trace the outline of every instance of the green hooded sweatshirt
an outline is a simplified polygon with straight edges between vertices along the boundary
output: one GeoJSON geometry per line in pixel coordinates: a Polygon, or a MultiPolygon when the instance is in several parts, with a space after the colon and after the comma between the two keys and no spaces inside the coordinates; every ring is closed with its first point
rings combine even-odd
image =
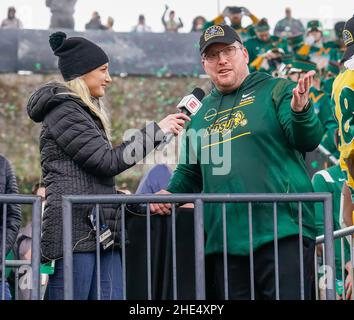
{"type": "MultiPolygon", "coordinates": [[[[313,192],[311,181],[306,172],[305,164],[301,153],[314,150],[320,142],[323,134],[322,126],[311,105],[306,111],[298,113],[292,111],[290,104],[295,83],[284,79],[276,79],[265,73],[256,72],[248,75],[240,87],[228,94],[223,94],[216,89],[203,99],[203,105],[197,114],[193,116],[183,139],[179,163],[169,184],[168,191],[175,193],[191,193],[195,192],[212,193],[292,193],[313,192]]],[[[248,205],[228,203],[226,207],[227,223],[227,245],[229,254],[249,255],[248,205]]],[[[222,204],[210,203],[204,206],[206,241],[206,254],[223,252],[222,204]]],[[[273,203],[255,204],[253,206],[253,245],[254,249],[274,239],[273,219],[273,203]]],[[[281,238],[299,233],[297,204],[278,203],[278,237],[281,238]]],[[[303,235],[314,239],[316,233],[313,203],[305,203],[303,207],[303,235]]]]}

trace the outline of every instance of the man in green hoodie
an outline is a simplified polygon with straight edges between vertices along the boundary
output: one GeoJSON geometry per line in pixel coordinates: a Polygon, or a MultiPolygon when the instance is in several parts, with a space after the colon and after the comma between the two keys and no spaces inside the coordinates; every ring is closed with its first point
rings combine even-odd
{"type": "MultiPolygon", "coordinates": [[[[209,28],[202,34],[200,41],[200,49],[203,67],[215,86],[211,93],[202,100],[203,106],[190,122],[183,143],[179,163],[171,179],[167,190],[161,190],[159,194],[178,193],[290,193],[313,192],[311,181],[306,172],[305,164],[301,154],[315,149],[321,140],[324,131],[309,99],[309,92],[314,72],[309,72],[297,84],[286,79],[274,78],[267,74],[256,72],[250,74],[248,67],[249,57],[238,34],[230,27],[217,25],[209,28]]],[[[226,207],[229,299],[251,299],[250,278],[250,255],[248,215],[247,204],[228,203],[226,207]]],[[[278,203],[277,219],[279,268],[279,299],[300,299],[299,242],[298,204],[278,203]]],[[[276,299],[274,251],[273,203],[254,203],[253,208],[253,246],[255,274],[255,297],[261,299],[276,299]]],[[[224,299],[222,205],[214,203],[207,203],[204,208],[206,243],[205,251],[215,269],[213,276],[217,298],[224,299]]],[[[313,205],[305,202],[302,207],[303,245],[305,298],[310,299],[314,267],[313,262],[316,231],[313,205]]],[[[161,214],[169,214],[171,204],[150,204],[151,211],[161,214]]]]}

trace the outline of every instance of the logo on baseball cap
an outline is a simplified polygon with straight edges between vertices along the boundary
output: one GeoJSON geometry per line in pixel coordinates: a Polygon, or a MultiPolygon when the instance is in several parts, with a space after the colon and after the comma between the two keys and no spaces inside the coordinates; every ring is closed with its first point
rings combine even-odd
{"type": "Polygon", "coordinates": [[[242,40],[238,34],[234,29],[227,25],[213,25],[205,30],[202,35],[201,35],[199,44],[200,46],[200,53],[203,54],[208,47],[212,44],[217,43],[231,44],[237,41],[241,44],[242,44],[242,40]]]}
{"type": "Polygon", "coordinates": [[[354,41],[353,37],[354,31],[354,15],[352,18],[347,21],[344,27],[343,34],[343,40],[346,47],[347,47],[343,57],[342,60],[342,62],[346,62],[345,61],[350,59],[354,54],[354,41]]]}

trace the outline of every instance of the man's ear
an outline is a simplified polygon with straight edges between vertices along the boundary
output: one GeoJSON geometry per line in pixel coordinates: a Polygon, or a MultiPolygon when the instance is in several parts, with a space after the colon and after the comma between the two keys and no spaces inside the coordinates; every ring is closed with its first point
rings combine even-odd
{"type": "Polygon", "coordinates": [[[242,47],[242,52],[246,60],[247,65],[249,62],[249,55],[247,50],[246,47],[242,47]]]}

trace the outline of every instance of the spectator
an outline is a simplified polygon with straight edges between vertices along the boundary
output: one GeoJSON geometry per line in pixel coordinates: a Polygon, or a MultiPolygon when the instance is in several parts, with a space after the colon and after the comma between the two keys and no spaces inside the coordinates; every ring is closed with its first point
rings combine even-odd
{"type": "Polygon", "coordinates": [[[165,17],[167,12],[169,8],[166,4],[165,6],[165,10],[162,17],[162,23],[164,26],[166,32],[178,32],[179,29],[183,27],[183,23],[180,17],[178,19],[178,23],[175,19],[175,11],[171,10],[169,13],[169,18],[166,22],[166,18],[165,17]]]}
{"type": "MultiPolygon", "coordinates": [[[[341,194],[343,186],[345,180],[345,176],[338,164],[329,168],[329,169],[319,171],[313,176],[312,181],[314,187],[314,191],[317,192],[332,193],[332,200],[334,232],[341,229],[340,217],[341,201],[341,194]]],[[[335,243],[335,253],[336,279],[337,285],[345,281],[342,278],[341,240],[336,238],[335,243]]],[[[323,203],[318,201],[315,205],[317,237],[324,234],[324,224],[323,203]]],[[[345,270],[345,274],[349,275],[350,265],[350,248],[348,242],[345,240],[343,250],[344,254],[345,270]]],[[[317,252],[318,255],[322,256],[322,245],[318,245],[317,252]]],[[[337,299],[341,299],[341,292],[337,290],[337,299]]],[[[335,135],[336,144],[337,146],[339,137],[336,136],[338,131],[337,129],[335,135]]],[[[350,298],[350,294],[348,291],[347,294],[346,299],[350,298]]],[[[339,290],[341,286],[337,286],[339,290]]]]}
{"type": "Polygon", "coordinates": [[[326,69],[325,74],[322,80],[322,88],[324,92],[331,96],[332,94],[333,82],[340,72],[340,67],[339,63],[333,61],[329,61],[329,62],[326,69]]]}
{"type": "Polygon", "coordinates": [[[193,19],[191,32],[199,32],[203,31],[204,24],[206,23],[206,19],[202,16],[198,16],[193,19]]]}
{"type": "Polygon", "coordinates": [[[335,103],[335,113],[339,126],[340,144],[339,148],[340,154],[340,164],[341,168],[345,173],[346,182],[343,187],[344,202],[343,209],[343,220],[347,227],[353,225],[354,195],[354,155],[353,151],[354,147],[354,129],[353,125],[354,103],[354,33],[354,16],[345,23],[343,34],[343,38],[346,48],[342,61],[344,64],[345,70],[337,76],[333,84],[333,90],[332,97],[335,103]]]}
{"type": "Polygon", "coordinates": [[[107,19],[106,30],[110,31],[114,31],[113,29],[114,21],[113,17],[109,16],[107,19]]]}
{"type": "Polygon", "coordinates": [[[138,18],[138,23],[137,25],[133,27],[133,32],[150,32],[152,31],[150,26],[146,25],[145,16],[142,14],[140,14],[138,18]]]}
{"type": "MultiPolygon", "coordinates": [[[[248,54],[238,34],[231,27],[215,25],[207,29],[200,38],[200,51],[204,70],[210,76],[215,87],[210,94],[203,99],[203,112],[197,113],[189,124],[181,149],[181,160],[170,181],[167,190],[161,190],[160,194],[177,193],[286,193],[312,192],[313,188],[305,169],[305,164],[299,153],[314,150],[320,142],[323,132],[322,127],[309,100],[309,92],[314,72],[310,72],[296,84],[284,79],[274,78],[264,73],[255,72],[250,74],[248,67],[248,54]],[[217,160],[210,155],[219,155],[217,160]]],[[[251,299],[250,276],[250,255],[248,215],[248,204],[230,203],[226,205],[229,299],[251,299]]],[[[273,204],[263,204],[253,205],[252,213],[253,239],[253,253],[255,264],[255,299],[276,299],[275,280],[273,204]]],[[[298,219],[293,217],[297,206],[289,204],[278,204],[278,231],[279,291],[280,299],[300,299],[300,281],[299,230],[298,219]]],[[[224,299],[223,225],[221,215],[221,205],[214,203],[204,203],[206,242],[206,254],[212,259],[215,270],[213,275],[216,291],[216,299],[224,299]]],[[[314,209],[312,204],[304,203],[302,207],[303,226],[304,288],[305,299],[311,299],[311,284],[313,279],[314,265],[315,232],[314,209]]],[[[166,214],[170,212],[171,204],[151,204],[152,213],[166,214]]]]}
{"type": "Polygon", "coordinates": [[[309,59],[317,65],[317,69],[322,72],[326,68],[329,61],[331,57],[331,48],[326,48],[323,41],[323,30],[321,22],[318,20],[312,20],[308,22],[306,36],[304,40],[304,44],[302,46],[297,52],[298,55],[302,56],[303,59],[309,59]]]}
{"type": "Polygon", "coordinates": [[[22,29],[23,27],[23,25],[21,21],[15,16],[16,14],[16,10],[14,7],[10,7],[9,6],[8,11],[7,19],[4,19],[1,24],[1,28],[6,29],[22,29]]]}
{"type": "MultiPolygon", "coordinates": [[[[298,34],[300,35],[291,36],[287,37],[288,50],[294,57],[302,59],[300,58],[303,58],[299,56],[297,52],[301,49],[304,44],[304,35],[302,34],[298,34]]],[[[307,58],[306,56],[305,59],[307,58]]]]}
{"type": "Polygon", "coordinates": [[[230,26],[241,36],[241,40],[245,41],[254,36],[255,36],[254,27],[260,20],[254,15],[245,7],[225,7],[223,13],[211,21],[205,23],[204,30],[213,25],[219,25],[226,24],[225,18],[228,18],[230,22],[230,26]],[[242,20],[244,16],[248,16],[251,19],[252,23],[246,27],[242,27],[242,20]]]}
{"type": "Polygon", "coordinates": [[[321,141],[321,145],[328,151],[336,158],[339,159],[339,154],[337,145],[334,139],[335,133],[338,129],[338,124],[334,116],[334,104],[331,98],[331,94],[328,94],[322,90],[321,85],[321,74],[315,69],[316,65],[312,66],[316,72],[314,76],[313,86],[310,90],[310,94],[309,97],[314,106],[315,112],[318,116],[323,126],[324,130],[324,135],[321,141]]]}
{"type": "Polygon", "coordinates": [[[50,25],[49,29],[74,29],[75,25],[74,17],[73,16],[75,11],[74,8],[76,4],[77,0],[46,0],[46,6],[50,8],[52,14],[51,19],[50,25]]]}
{"type": "MultiPolygon", "coordinates": [[[[335,131],[338,127],[334,117],[334,108],[329,95],[322,91],[320,87],[321,81],[319,72],[316,69],[316,64],[310,61],[307,61],[294,59],[288,64],[287,77],[291,80],[297,82],[305,76],[307,72],[312,71],[316,72],[314,76],[313,87],[311,87],[309,97],[314,107],[314,111],[317,115],[321,123],[324,130],[324,134],[321,141],[321,145],[336,157],[338,157],[337,147],[333,139],[335,131]]],[[[318,170],[317,162],[312,162],[316,160],[316,154],[306,154],[306,161],[310,177],[318,170]]]]}
{"type": "MultiPolygon", "coordinates": [[[[26,226],[20,229],[16,242],[15,248],[15,257],[20,260],[31,260],[32,254],[32,221],[30,221],[26,226]]],[[[43,216],[44,208],[46,203],[45,194],[45,189],[44,184],[41,182],[35,184],[32,189],[32,194],[41,197],[42,211],[43,216]]],[[[48,275],[43,273],[43,270],[46,269],[42,264],[41,269],[41,279],[40,277],[41,285],[41,300],[44,296],[45,290],[48,279],[48,275]]],[[[30,292],[29,288],[19,285],[19,300],[30,300],[30,292]]],[[[20,274],[20,284],[22,283],[21,278],[28,276],[28,269],[25,268],[23,274],[20,274]]]]}
{"type": "MultiPolygon", "coordinates": [[[[100,99],[105,95],[105,89],[112,81],[109,72],[108,56],[99,46],[82,37],[67,38],[64,32],[56,32],[50,36],[50,45],[55,55],[59,57],[58,67],[65,81],[60,83],[50,83],[43,86],[32,95],[27,106],[28,114],[33,121],[42,123],[42,129],[40,138],[43,181],[45,185],[47,202],[43,216],[42,240],[41,244],[42,260],[47,261],[55,260],[55,274],[50,275],[47,289],[49,299],[58,300],[63,299],[64,288],[63,277],[63,239],[61,199],[64,194],[116,194],[114,177],[134,165],[160,144],[164,135],[169,132],[177,134],[183,129],[184,122],[191,119],[182,113],[169,115],[158,123],[152,122],[126,140],[119,146],[113,147],[111,143],[110,126],[106,111],[100,99]]],[[[73,207],[73,241],[74,299],[86,300],[97,298],[95,221],[87,216],[92,214],[94,206],[83,205],[73,207]]],[[[119,249],[121,245],[120,206],[114,205],[101,205],[101,220],[111,232],[111,238],[107,246],[101,245],[101,298],[107,300],[123,299],[121,260],[119,249]]]]}
{"type": "Polygon", "coordinates": [[[107,30],[107,27],[102,24],[100,15],[99,14],[97,11],[94,11],[92,14],[91,20],[85,25],[85,29],[88,30],[107,30]]]}
{"type": "Polygon", "coordinates": [[[249,55],[250,65],[250,71],[254,71],[254,70],[266,72],[270,74],[277,69],[281,62],[283,57],[287,51],[287,43],[281,38],[275,36],[271,36],[269,31],[270,29],[269,25],[266,19],[261,19],[255,27],[256,36],[246,41],[244,45],[247,49],[249,55]]]}
{"type": "MultiPolygon", "coordinates": [[[[20,205],[12,204],[7,204],[6,227],[6,243],[2,243],[3,232],[2,228],[3,224],[3,206],[4,205],[0,204],[0,299],[2,296],[2,287],[1,278],[3,267],[2,262],[3,250],[5,250],[5,256],[7,256],[12,249],[15,243],[16,239],[21,223],[21,209],[20,205]]],[[[0,155],[0,194],[18,194],[18,189],[16,181],[15,173],[14,173],[10,163],[3,155],[0,155]]],[[[7,281],[6,280],[5,287],[5,300],[11,300],[11,295],[7,281]]]]}
{"type": "Polygon", "coordinates": [[[317,68],[321,73],[325,70],[333,54],[334,49],[326,46],[323,41],[323,30],[321,22],[318,20],[312,20],[308,22],[306,36],[302,45],[296,52],[302,59],[308,59],[317,64],[317,68]]]}
{"type": "Polygon", "coordinates": [[[346,48],[343,40],[342,35],[344,29],[345,21],[339,21],[334,25],[335,35],[335,40],[331,41],[329,41],[324,44],[326,48],[331,48],[331,55],[330,59],[335,62],[340,63],[341,60],[344,52],[346,48]]]}
{"type": "Polygon", "coordinates": [[[306,42],[314,46],[321,47],[323,44],[323,28],[321,22],[318,20],[310,20],[307,25],[307,29],[305,41],[306,42]]]}
{"type": "Polygon", "coordinates": [[[277,23],[274,30],[274,35],[279,37],[283,37],[295,36],[301,34],[303,34],[305,31],[304,27],[301,21],[292,17],[292,12],[290,7],[285,8],[285,13],[286,17],[277,22],[277,23]]]}

